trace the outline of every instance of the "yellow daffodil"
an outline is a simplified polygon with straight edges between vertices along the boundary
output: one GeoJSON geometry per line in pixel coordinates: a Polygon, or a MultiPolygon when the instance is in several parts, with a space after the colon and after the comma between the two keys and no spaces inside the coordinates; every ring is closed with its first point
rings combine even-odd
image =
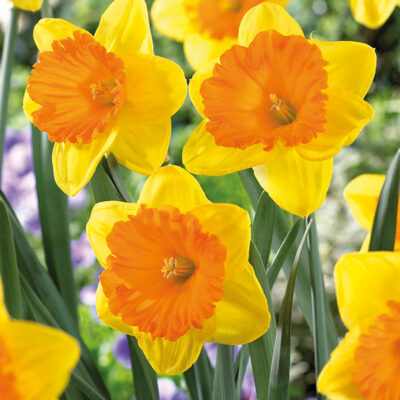
{"type": "Polygon", "coordinates": [[[281,6],[266,2],[250,10],[243,19],[239,31],[238,43],[216,60],[207,63],[196,72],[190,84],[191,99],[204,120],[188,140],[183,151],[183,162],[189,171],[196,174],[221,175],[252,167],[260,184],[280,207],[296,215],[305,216],[316,210],[323,202],[331,180],[333,159],[343,146],[351,144],[365,125],[373,118],[374,109],[362,99],[368,91],[375,73],[376,57],[374,50],[365,44],[353,42],[325,42],[305,39],[299,25],[281,6]]]}
{"type": "MultiPolygon", "coordinates": [[[[351,213],[359,224],[370,233],[372,229],[374,218],[380,195],[385,179],[385,175],[367,174],[363,174],[351,181],[346,187],[344,191],[344,195],[350,208],[351,213]]],[[[396,251],[400,251],[400,209],[399,207],[397,221],[396,238],[394,250],[396,251]]],[[[365,251],[368,249],[370,236],[369,234],[364,243],[362,250],[365,251]]]]}
{"type": "Polygon", "coordinates": [[[120,163],[131,169],[144,174],[150,174],[161,165],[165,158],[169,144],[171,129],[171,116],[181,107],[187,92],[187,85],[183,72],[179,66],[172,62],[154,55],[145,0],[115,0],[104,13],[94,37],[84,30],[60,19],[42,19],[34,28],[34,39],[40,51],[39,61],[34,67],[25,98],[25,110],[37,127],[48,134],[49,140],[54,142],[53,161],[54,177],[61,189],[69,195],[75,195],[90,179],[103,155],[112,152],[120,163]]]}
{"type": "Polygon", "coordinates": [[[339,311],[342,319],[349,331],[343,340],[333,352],[329,361],[320,374],[318,381],[318,390],[327,396],[329,400],[396,400],[400,398],[400,383],[399,379],[400,359],[399,353],[400,333],[400,254],[392,252],[372,252],[368,253],[349,254],[342,257],[335,268],[336,291],[339,311]]]}
{"type": "Polygon", "coordinates": [[[61,331],[32,322],[11,320],[4,305],[2,288],[0,280],[0,396],[2,400],[57,400],[67,385],[71,371],[78,361],[80,352],[78,343],[73,338],[61,331]]]}
{"type": "Polygon", "coordinates": [[[101,275],[97,295],[97,310],[101,320],[114,329],[136,337],[149,362],[158,373],[177,374],[186,370],[197,360],[203,344],[207,341],[233,345],[251,342],[266,332],[270,323],[267,301],[248,261],[250,236],[250,218],[244,210],[232,204],[212,204],[206,197],[199,184],[187,171],[175,166],[167,166],[156,171],[146,182],[137,204],[114,202],[97,203],[87,225],[89,239],[100,263],[106,269],[101,275]]]}
{"type": "Polygon", "coordinates": [[[350,0],[350,6],[353,14],[356,21],[372,29],[375,29],[383,25],[390,16],[394,10],[396,6],[400,6],[400,0],[350,0]]]}
{"type": "Polygon", "coordinates": [[[44,0],[11,0],[14,6],[20,9],[28,11],[37,11],[41,8],[43,1],[44,0]]]}
{"type": "MultiPolygon", "coordinates": [[[[168,37],[184,43],[184,52],[191,66],[196,69],[206,62],[210,61],[219,56],[237,42],[238,31],[241,20],[247,11],[266,0],[156,0],[152,8],[152,20],[157,29],[168,37]]],[[[267,1],[285,6],[289,0],[267,0],[267,1]]]]}

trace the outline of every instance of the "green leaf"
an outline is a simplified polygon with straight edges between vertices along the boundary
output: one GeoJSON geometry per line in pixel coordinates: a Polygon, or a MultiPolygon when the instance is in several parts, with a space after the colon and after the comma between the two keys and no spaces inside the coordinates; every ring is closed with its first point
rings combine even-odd
{"type": "Polygon", "coordinates": [[[236,392],[237,398],[241,398],[242,385],[247,368],[249,362],[250,356],[248,345],[242,345],[242,346],[237,355],[236,360],[234,365],[234,369],[236,384],[236,392]]]}
{"type": "Polygon", "coordinates": [[[194,365],[188,370],[183,373],[185,381],[189,391],[192,400],[207,400],[212,398],[212,394],[214,377],[214,370],[211,364],[206,352],[204,348],[203,348],[198,359],[194,365]]]}
{"type": "Polygon", "coordinates": [[[2,163],[5,139],[5,134],[7,123],[8,106],[12,69],[14,61],[14,54],[15,42],[17,37],[18,27],[18,20],[20,12],[17,8],[12,8],[11,13],[11,17],[4,39],[3,49],[1,62],[0,81],[0,182],[1,184],[2,170],[2,163]]]}
{"type": "Polygon", "coordinates": [[[4,201],[0,199],[0,225],[1,229],[0,250],[0,273],[3,283],[4,299],[7,310],[12,317],[18,319],[22,318],[22,307],[20,285],[18,267],[11,225],[10,222],[4,201]]]}
{"type": "MultiPolygon", "coordinates": [[[[319,254],[318,235],[315,220],[311,220],[312,216],[306,218],[306,223],[311,224],[311,231],[308,240],[308,250],[310,262],[310,272],[311,294],[312,305],[313,325],[314,351],[316,370],[317,377],[326,363],[328,362],[330,353],[328,344],[326,312],[327,308],[327,304],[324,283],[319,254]]],[[[325,399],[325,397],[318,393],[318,399],[325,399]]]]}
{"type": "Polygon", "coordinates": [[[266,192],[262,192],[258,202],[256,211],[252,227],[252,237],[265,265],[268,265],[274,229],[275,212],[277,207],[271,198],[266,192]]]}
{"type": "Polygon", "coordinates": [[[400,181],[400,150],[398,150],[389,168],[381,193],[374,219],[369,248],[369,251],[393,251],[395,242],[396,234],[397,217],[399,197],[400,181]]]}
{"type": "Polygon", "coordinates": [[[258,400],[267,400],[268,392],[268,384],[270,373],[270,368],[272,360],[273,350],[276,332],[276,319],[273,311],[272,300],[269,284],[267,280],[265,269],[262,259],[253,241],[251,241],[249,259],[250,263],[253,267],[257,278],[258,279],[266,297],[268,303],[271,316],[270,328],[264,335],[248,345],[250,354],[256,389],[258,400]]]}
{"type": "Polygon", "coordinates": [[[106,165],[104,165],[105,169],[111,180],[118,194],[122,201],[129,202],[131,201],[123,180],[119,167],[119,165],[113,153],[109,153],[106,159],[104,157],[102,161],[106,160],[106,165]]]}
{"type": "Polygon", "coordinates": [[[285,295],[281,307],[279,317],[278,327],[271,366],[271,372],[270,376],[268,398],[275,400],[289,400],[289,383],[291,343],[291,325],[293,298],[298,267],[301,254],[309,231],[311,226],[311,221],[307,227],[297,251],[296,255],[286,289],[285,295]]]}
{"type": "Polygon", "coordinates": [[[257,205],[263,190],[256,179],[254,173],[252,169],[247,169],[239,172],[238,173],[244,187],[248,195],[253,208],[256,210],[257,205]]]}
{"type": "Polygon", "coordinates": [[[96,203],[106,201],[122,201],[113,183],[107,173],[104,167],[104,163],[107,163],[107,161],[101,162],[97,167],[95,172],[90,182],[90,188],[92,196],[96,203]]]}
{"type": "Polygon", "coordinates": [[[228,345],[218,344],[217,359],[215,373],[214,384],[212,396],[212,400],[240,400],[236,397],[235,386],[234,374],[233,351],[233,347],[228,345]]]}
{"type": "Polygon", "coordinates": [[[109,397],[108,391],[100,374],[95,363],[93,361],[90,353],[83,342],[80,336],[77,324],[75,322],[48,273],[41,264],[26,238],[23,230],[17,218],[3,193],[0,191],[0,197],[3,201],[6,207],[10,220],[13,233],[21,284],[21,286],[23,282],[22,278],[29,282],[29,286],[43,305],[47,312],[57,323],[60,328],[69,333],[80,341],[82,353],[82,360],[91,377],[103,395],[109,397]]]}
{"type": "Polygon", "coordinates": [[[302,220],[300,217],[294,224],[289,231],[281,245],[277,251],[275,256],[270,266],[267,270],[267,276],[269,284],[273,287],[277,277],[284,263],[288,258],[289,252],[294,244],[302,227],[302,220]]]}
{"type": "Polygon", "coordinates": [[[102,395],[96,388],[92,386],[75,371],[73,371],[71,375],[71,383],[75,383],[76,387],[80,389],[81,393],[85,394],[86,395],[91,399],[89,400],[107,400],[107,398],[102,395]]]}
{"type": "Polygon", "coordinates": [[[137,400],[158,400],[159,396],[157,382],[157,376],[147,360],[143,352],[138,345],[136,338],[127,335],[132,367],[132,371],[135,387],[135,393],[137,400]]]}
{"type": "Polygon", "coordinates": [[[32,126],[32,134],[33,156],[40,219],[42,230],[43,245],[44,249],[47,268],[73,318],[78,322],[76,288],[73,273],[73,269],[71,257],[69,223],[68,197],[60,190],[54,180],[52,162],[52,155],[53,145],[42,132],[32,126]]]}

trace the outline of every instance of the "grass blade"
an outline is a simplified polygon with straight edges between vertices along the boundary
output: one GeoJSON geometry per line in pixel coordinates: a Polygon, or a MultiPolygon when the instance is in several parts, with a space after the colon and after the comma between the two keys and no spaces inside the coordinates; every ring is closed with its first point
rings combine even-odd
{"type": "Polygon", "coordinates": [[[369,248],[369,251],[393,251],[396,235],[396,230],[398,209],[400,182],[400,150],[398,150],[389,168],[381,193],[374,219],[369,248]]]}
{"type": "Polygon", "coordinates": [[[10,222],[4,201],[0,199],[0,217],[1,235],[2,237],[0,241],[0,274],[3,283],[4,299],[7,310],[12,317],[18,319],[22,318],[23,309],[22,307],[21,294],[17,261],[13,236],[10,222]]]}
{"type": "Polygon", "coordinates": [[[68,197],[60,190],[54,180],[52,164],[52,155],[53,145],[47,138],[47,137],[36,128],[32,126],[32,135],[33,157],[40,219],[42,230],[42,234],[46,263],[50,275],[58,289],[73,318],[78,322],[76,288],[73,273],[73,269],[71,257],[69,223],[68,197]]]}
{"type": "Polygon", "coordinates": [[[275,400],[289,400],[289,383],[291,343],[291,323],[293,298],[298,267],[301,254],[309,231],[311,226],[311,221],[307,227],[297,251],[296,255],[286,289],[285,295],[281,307],[273,355],[269,385],[268,398],[275,400]]]}

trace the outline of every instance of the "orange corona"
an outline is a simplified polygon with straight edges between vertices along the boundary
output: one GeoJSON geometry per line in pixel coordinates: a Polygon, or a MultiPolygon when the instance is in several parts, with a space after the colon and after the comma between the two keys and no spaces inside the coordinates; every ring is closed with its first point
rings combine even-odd
{"type": "Polygon", "coordinates": [[[117,222],[107,237],[107,244],[111,251],[108,261],[109,266],[99,278],[109,302],[110,311],[128,325],[138,327],[141,332],[151,333],[153,339],[160,337],[173,341],[178,339],[193,327],[201,329],[204,321],[214,315],[215,305],[223,296],[224,263],[226,258],[226,249],[220,242],[217,236],[203,232],[199,220],[189,212],[183,214],[173,206],[160,210],[142,205],[137,214],[129,216],[129,220],[117,222]]]}
{"type": "Polygon", "coordinates": [[[217,145],[244,149],[254,144],[263,143],[266,150],[271,150],[278,140],[286,146],[294,146],[308,143],[325,129],[326,117],[326,103],[328,96],[324,91],[328,86],[328,74],[324,67],[328,65],[317,46],[308,42],[303,36],[285,36],[273,30],[269,30],[258,34],[249,47],[235,45],[221,56],[220,63],[215,65],[212,77],[203,82],[200,91],[203,98],[204,114],[208,118],[207,129],[214,137],[217,145]]]}
{"type": "Polygon", "coordinates": [[[122,60],[109,52],[90,35],[75,30],[72,38],[52,42],[52,51],[43,52],[39,54],[39,63],[35,64],[32,75],[29,79],[28,93],[33,100],[40,105],[39,109],[32,114],[34,124],[41,130],[48,133],[49,139],[53,142],[81,142],[85,144],[89,143],[106,129],[110,119],[114,116],[125,102],[125,81],[124,64],[122,60]]]}
{"type": "Polygon", "coordinates": [[[396,400],[400,399],[400,384],[399,380],[400,360],[400,302],[388,301],[387,304],[389,312],[380,316],[370,328],[368,332],[361,335],[358,346],[355,351],[356,370],[353,374],[353,379],[358,385],[361,391],[367,400],[396,400]]]}
{"type": "Polygon", "coordinates": [[[2,399],[7,400],[22,400],[21,396],[18,392],[16,388],[16,378],[14,373],[12,369],[12,359],[3,340],[0,335],[0,392],[2,395],[2,399]]]}
{"type": "Polygon", "coordinates": [[[251,8],[263,2],[265,0],[202,0],[198,1],[188,0],[184,0],[184,8],[189,19],[199,32],[209,35],[213,39],[221,39],[225,37],[237,38],[240,23],[246,12],[251,8]]]}

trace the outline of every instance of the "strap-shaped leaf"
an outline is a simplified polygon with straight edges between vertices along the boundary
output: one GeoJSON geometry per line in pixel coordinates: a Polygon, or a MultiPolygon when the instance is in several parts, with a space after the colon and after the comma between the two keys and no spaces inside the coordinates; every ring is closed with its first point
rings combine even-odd
{"type": "Polygon", "coordinates": [[[371,236],[369,251],[393,251],[396,235],[396,230],[398,209],[400,182],[400,150],[398,150],[390,166],[381,192],[380,197],[375,215],[371,236]]]}
{"type": "Polygon", "coordinates": [[[234,376],[233,350],[233,346],[218,344],[217,358],[214,383],[213,389],[212,400],[240,400],[236,396],[234,376]]]}
{"type": "Polygon", "coordinates": [[[280,311],[278,326],[275,343],[271,368],[271,372],[270,376],[268,398],[276,400],[289,400],[289,383],[291,343],[291,323],[293,298],[298,267],[300,258],[311,224],[309,223],[303,236],[295,258],[290,276],[287,285],[285,295],[283,299],[280,311]]]}

